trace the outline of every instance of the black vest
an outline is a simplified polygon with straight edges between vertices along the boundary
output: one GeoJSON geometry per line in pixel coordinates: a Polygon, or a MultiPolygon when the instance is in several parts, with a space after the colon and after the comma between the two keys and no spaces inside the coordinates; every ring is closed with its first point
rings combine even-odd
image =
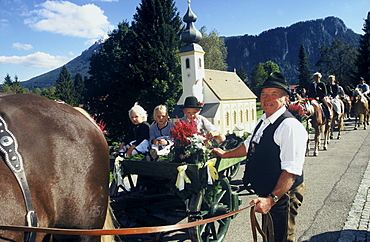
{"type": "MultiPolygon", "coordinates": [[[[260,140],[258,144],[252,144],[253,141],[251,139],[247,156],[246,171],[249,177],[251,185],[257,194],[262,197],[266,197],[270,193],[273,191],[282,172],[280,162],[281,164],[280,155],[280,148],[274,141],[273,137],[274,133],[277,128],[285,118],[295,118],[287,109],[273,124],[270,124],[266,127],[260,140]]],[[[303,175],[301,176],[297,176],[295,182],[291,188],[292,189],[299,185],[303,182],[303,175]]],[[[255,134],[260,126],[260,123],[256,128],[254,132],[255,134]]]]}

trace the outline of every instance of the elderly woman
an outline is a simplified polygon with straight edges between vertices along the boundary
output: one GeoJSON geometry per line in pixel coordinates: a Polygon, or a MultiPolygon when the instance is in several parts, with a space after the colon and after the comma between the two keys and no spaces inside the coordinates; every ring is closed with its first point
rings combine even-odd
{"type": "Polygon", "coordinates": [[[147,112],[139,105],[136,103],[129,111],[129,116],[132,124],[129,128],[127,133],[120,145],[119,150],[120,155],[127,157],[138,154],[144,154],[148,152],[150,147],[149,142],[149,124],[145,121],[147,121],[147,112]]]}

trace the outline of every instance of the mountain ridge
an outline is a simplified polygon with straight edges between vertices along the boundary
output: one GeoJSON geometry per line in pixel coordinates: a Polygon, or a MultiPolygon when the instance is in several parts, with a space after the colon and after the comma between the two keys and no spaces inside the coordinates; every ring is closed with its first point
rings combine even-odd
{"type": "MultiPolygon", "coordinates": [[[[295,85],[298,73],[298,55],[301,44],[304,44],[306,51],[310,69],[314,72],[318,69],[314,66],[320,57],[319,47],[324,44],[330,45],[333,40],[338,37],[342,37],[349,43],[353,43],[358,44],[360,36],[352,30],[347,28],[343,21],[336,17],[330,16],[323,19],[310,20],[297,22],[287,27],[278,27],[264,31],[257,35],[248,35],[248,34],[237,36],[223,37],[228,51],[228,55],[226,61],[229,67],[229,72],[242,65],[246,72],[250,75],[252,68],[259,63],[271,61],[279,65],[281,72],[286,76],[288,83],[295,85]]],[[[89,60],[93,53],[97,52],[99,47],[103,40],[96,42],[77,57],[65,64],[72,77],[79,72],[84,76],[88,76],[89,67],[89,60]]],[[[58,78],[62,66],[53,70],[25,81],[21,82],[21,85],[29,89],[40,88],[47,88],[53,86],[58,78]]]]}

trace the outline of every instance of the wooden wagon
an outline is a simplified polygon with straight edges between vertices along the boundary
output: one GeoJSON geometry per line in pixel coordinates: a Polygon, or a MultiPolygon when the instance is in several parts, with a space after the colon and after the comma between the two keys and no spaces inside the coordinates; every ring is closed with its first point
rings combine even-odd
{"type": "MultiPolygon", "coordinates": [[[[213,217],[237,210],[241,202],[236,191],[231,187],[230,182],[238,172],[241,162],[245,158],[233,158],[229,159],[211,158],[205,163],[189,164],[179,163],[129,160],[115,161],[115,177],[111,185],[111,205],[121,227],[144,227],[165,225],[195,221],[213,217]]],[[[227,218],[187,229],[191,241],[221,241],[225,238],[232,216],[227,218]]]]}

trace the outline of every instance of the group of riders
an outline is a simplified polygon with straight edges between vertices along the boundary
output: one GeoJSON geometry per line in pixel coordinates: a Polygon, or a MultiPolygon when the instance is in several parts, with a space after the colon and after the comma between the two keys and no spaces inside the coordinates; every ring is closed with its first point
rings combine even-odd
{"type": "MultiPolygon", "coordinates": [[[[314,82],[310,84],[310,85],[307,91],[305,88],[299,86],[292,91],[291,101],[296,101],[299,99],[304,99],[308,98],[317,101],[322,104],[323,114],[325,118],[330,118],[332,111],[330,107],[333,99],[337,98],[345,102],[345,99],[350,100],[352,96],[353,89],[347,86],[345,91],[342,86],[340,86],[334,75],[329,75],[327,84],[321,81],[322,76],[320,72],[316,72],[313,76],[314,82]]],[[[370,100],[368,94],[370,91],[369,85],[365,81],[363,77],[360,77],[359,83],[356,87],[357,90],[365,96],[368,101],[370,100]]],[[[341,111],[344,112],[344,110],[341,111]]]]}

